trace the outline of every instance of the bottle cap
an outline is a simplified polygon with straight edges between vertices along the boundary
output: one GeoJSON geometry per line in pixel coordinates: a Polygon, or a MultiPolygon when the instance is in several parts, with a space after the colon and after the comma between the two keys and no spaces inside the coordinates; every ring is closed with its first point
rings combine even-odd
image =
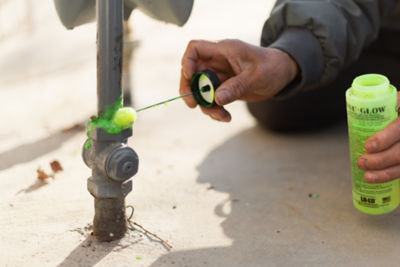
{"type": "Polygon", "coordinates": [[[217,89],[221,84],[217,76],[213,71],[209,70],[205,70],[203,71],[197,72],[192,76],[191,83],[191,90],[193,93],[193,95],[196,100],[198,104],[204,107],[212,107],[215,103],[215,93],[217,89]]]}
{"type": "Polygon", "coordinates": [[[390,87],[390,83],[387,77],[383,75],[379,74],[367,74],[356,77],[353,81],[351,89],[351,93],[356,96],[360,98],[374,98],[378,96],[386,93],[390,87]]]}

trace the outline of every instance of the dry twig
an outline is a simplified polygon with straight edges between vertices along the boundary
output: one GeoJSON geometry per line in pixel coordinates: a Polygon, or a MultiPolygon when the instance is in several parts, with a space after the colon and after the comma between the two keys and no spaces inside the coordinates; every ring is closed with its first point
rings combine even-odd
{"type": "MultiPolygon", "coordinates": [[[[171,246],[168,242],[157,235],[151,232],[146,229],[141,225],[137,223],[130,219],[133,217],[134,210],[133,206],[129,205],[125,207],[128,208],[128,207],[132,209],[132,211],[128,219],[127,218],[128,223],[132,225],[132,224],[138,227],[145,232],[145,233],[150,235],[156,238],[157,239],[165,246],[169,249],[172,249],[172,244],[171,246]]],[[[136,229],[133,227],[128,228],[132,231],[136,229]]]]}

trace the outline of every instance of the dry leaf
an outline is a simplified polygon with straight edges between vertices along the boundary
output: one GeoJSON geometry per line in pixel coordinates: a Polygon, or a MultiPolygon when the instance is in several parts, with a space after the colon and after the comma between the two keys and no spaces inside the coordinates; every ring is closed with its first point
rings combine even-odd
{"type": "Polygon", "coordinates": [[[43,180],[47,179],[52,176],[50,176],[44,171],[39,167],[37,170],[38,178],[38,179],[43,180]]]}
{"type": "Polygon", "coordinates": [[[55,160],[51,162],[50,165],[51,168],[54,173],[56,173],[62,171],[63,169],[60,163],[58,162],[60,161],[55,160]]]}

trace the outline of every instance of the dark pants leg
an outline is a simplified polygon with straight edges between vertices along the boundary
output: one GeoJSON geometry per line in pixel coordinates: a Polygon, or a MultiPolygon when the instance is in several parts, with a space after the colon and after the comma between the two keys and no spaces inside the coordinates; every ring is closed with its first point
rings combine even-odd
{"type": "Polygon", "coordinates": [[[379,39],[363,51],[358,61],[345,70],[340,73],[338,77],[334,82],[327,86],[306,92],[300,93],[292,97],[282,100],[269,99],[265,101],[250,103],[247,104],[250,112],[262,126],[274,131],[311,131],[321,129],[346,119],[345,92],[351,85],[354,78],[360,75],[368,73],[378,73],[387,76],[394,86],[400,89],[400,33],[386,30],[380,32],[379,39]]]}

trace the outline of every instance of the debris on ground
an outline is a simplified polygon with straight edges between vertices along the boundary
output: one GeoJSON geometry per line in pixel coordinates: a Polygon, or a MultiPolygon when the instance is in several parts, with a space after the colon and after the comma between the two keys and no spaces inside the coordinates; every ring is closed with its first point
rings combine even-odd
{"type": "Polygon", "coordinates": [[[63,169],[59,161],[58,160],[54,160],[50,162],[50,167],[52,171],[52,173],[48,173],[45,171],[39,166],[37,169],[37,178],[42,181],[45,181],[50,178],[54,179],[56,174],[57,173],[62,171],[63,169]]]}
{"type": "Polygon", "coordinates": [[[319,195],[315,193],[311,193],[307,196],[309,196],[309,198],[311,198],[315,199],[319,197],[319,195]]]}
{"type": "Polygon", "coordinates": [[[37,177],[38,179],[43,181],[49,178],[54,178],[54,175],[50,174],[47,174],[44,170],[39,167],[38,166],[37,173],[38,176],[37,177]]]}
{"type": "Polygon", "coordinates": [[[82,235],[83,236],[87,236],[91,235],[92,229],[93,228],[92,224],[87,224],[86,226],[82,227],[78,227],[69,231],[74,232],[76,232],[82,235]]]}
{"type": "Polygon", "coordinates": [[[93,246],[92,245],[93,241],[89,239],[88,238],[87,242],[84,242],[84,244],[80,245],[85,248],[93,246]]]}
{"type": "Polygon", "coordinates": [[[215,188],[213,185],[209,185],[207,188],[207,190],[211,190],[215,188]]]}
{"type": "Polygon", "coordinates": [[[149,235],[155,238],[164,246],[169,250],[172,249],[172,244],[171,246],[168,242],[157,235],[144,228],[143,226],[131,220],[133,216],[134,212],[134,207],[131,205],[127,205],[126,208],[131,208],[131,210],[132,210],[130,215],[127,219],[127,221],[129,225],[128,229],[132,231],[138,230],[133,226],[136,226],[140,228],[146,235],[149,235]]]}
{"type": "Polygon", "coordinates": [[[54,159],[51,163],[50,161],[50,166],[53,172],[56,173],[57,173],[63,170],[63,169],[59,161],[55,160],[54,159]]]}

